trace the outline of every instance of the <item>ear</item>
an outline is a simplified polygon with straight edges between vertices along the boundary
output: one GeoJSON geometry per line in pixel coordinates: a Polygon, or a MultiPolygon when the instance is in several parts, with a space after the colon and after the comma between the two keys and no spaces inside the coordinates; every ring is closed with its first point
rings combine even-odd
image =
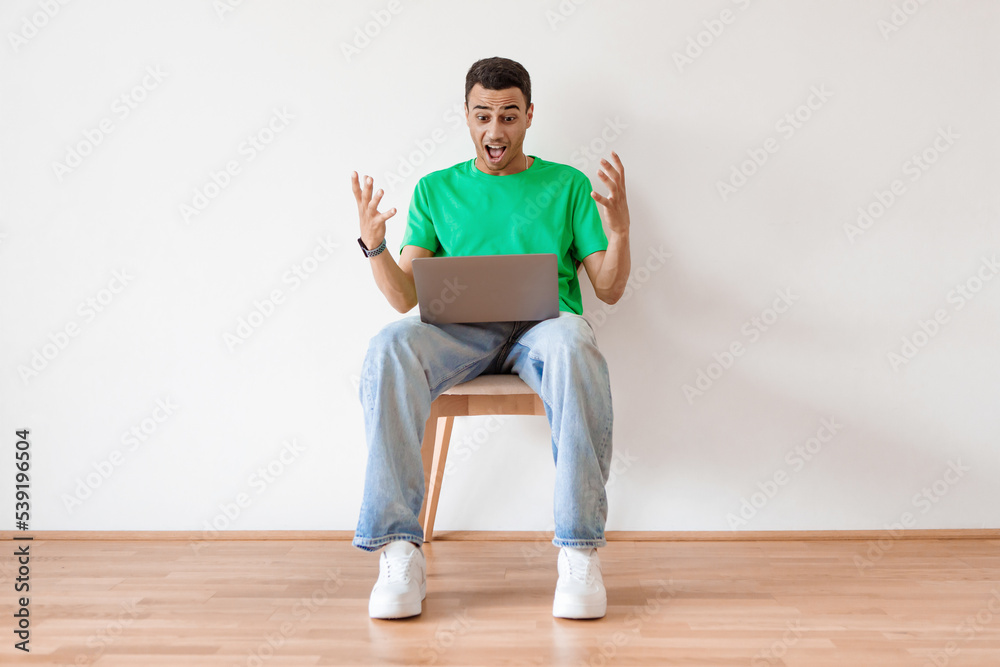
{"type": "Polygon", "coordinates": [[[531,127],[532,119],[533,118],[534,102],[528,106],[528,108],[526,112],[526,116],[527,120],[526,129],[531,127]]]}

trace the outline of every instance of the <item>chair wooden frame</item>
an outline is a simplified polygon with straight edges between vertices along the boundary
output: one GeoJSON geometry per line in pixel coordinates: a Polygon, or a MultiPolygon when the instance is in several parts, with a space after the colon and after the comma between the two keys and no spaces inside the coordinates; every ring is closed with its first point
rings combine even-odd
{"type": "Polygon", "coordinates": [[[457,385],[444,392],[432,403],[430,415],[426,422],[422,448],[425,494],[420,516],[425,541],[429,543],[433,539],[434,524],[455,416],[511,415],[546,415],[544,405],[540,397],[516,374],[499,374],[495,375],[482,375],[457,385]]]}

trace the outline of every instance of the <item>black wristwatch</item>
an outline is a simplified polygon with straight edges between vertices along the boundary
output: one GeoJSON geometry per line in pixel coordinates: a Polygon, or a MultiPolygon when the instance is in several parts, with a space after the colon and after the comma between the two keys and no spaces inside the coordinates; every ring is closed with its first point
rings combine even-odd
{"type": "Polygon", "coordinates": [[[385,237],[380,244],[374,249],[370,249],[366,246],[361,237],[357,238],[365,256],[370,258],[379,254],[386,249],[386,241],[385,237]]]}

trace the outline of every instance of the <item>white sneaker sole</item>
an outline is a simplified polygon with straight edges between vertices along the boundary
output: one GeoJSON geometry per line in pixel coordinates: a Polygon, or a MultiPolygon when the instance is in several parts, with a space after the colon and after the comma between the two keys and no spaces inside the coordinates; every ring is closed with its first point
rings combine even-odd
{"type": "Polygon", "coordinates": [[[406,618],[416,616],[422,614],[422,602],[426,596],[426,581],[421,587],[419,600],[403,602],[389,602],[370,599],[369,606],[369,617],[375,619],[393,619],[406,618]]]}
{"type": "Polygon", "coordinates": [[[598,602],[582,603],[578,601],[557,596],[554,601],[553,606],[553,616],[559,618],[575,619],[576,620],[601,618],[605,616],[607,604],[606,599],[598,602]]]}

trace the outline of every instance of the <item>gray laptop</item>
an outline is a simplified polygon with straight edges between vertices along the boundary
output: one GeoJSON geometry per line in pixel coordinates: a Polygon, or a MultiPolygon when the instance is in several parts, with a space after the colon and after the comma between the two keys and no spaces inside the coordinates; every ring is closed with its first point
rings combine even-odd
{"type": "Polygon", "coordinates": [[[435,324],[510,321],[539,321],[559,316],[557,256],[553,253],[535,254],[491,255],[417,258],[412,261],[412,266],[421,321],[435,324]]]}

